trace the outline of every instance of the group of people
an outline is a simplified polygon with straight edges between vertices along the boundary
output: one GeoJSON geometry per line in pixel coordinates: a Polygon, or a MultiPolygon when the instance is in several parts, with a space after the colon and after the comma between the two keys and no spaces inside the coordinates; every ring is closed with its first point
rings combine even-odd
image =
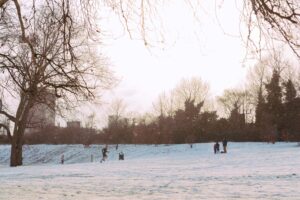
{"type": "MultiPolygon", "coordinates": [[[[108,153],[109,153],[108,149],[108,145],[106,145],[102,148],[101,152],[102,150],[102,159],[100,161],[101,163],[107,159],[108,157],[108,153]]],[[[217,141],[214,145],[214,152],[215,154],[220,153],[220,146],[219,142],[217,141]]],[[[227,141],[225,137],[222,142],[223,147],[223,151],[221,151],[221,153],[227,153],[227,141]]],[[[124,160],[124,153],[121,151],[119,154],[119,160],[124,160]]],[[[64,164],[64,154],[62,154],[61,159],[61,164],[64,164]]],[[[91,155],[91,162],[93,162],[93,155],[91,155]]],[[[116,147],[116,151],[118,148],[118,144],[116,147]]],[[[191,147],[192,149],[192,146],[191,147]]]]}
{"type": "MultiPolygon", "coordinates": [[[[102,149],[102,159],[100,161],[101,163],[107,159],[108,157],[108,151],[109,153],[108,149],[108,145],[105,145],[102,149]]],[[[119,154],[119,160],[124,160],[124,153],[121,151],[119,154]]],[[[118,144],[116,147],[116,151],[118,148],[118,144]]]]}
{"type": "MultiPolygon", "coordinates": [[[[225,137],[222,142],[223,150],[222,152],[221,150],[221,153],[227,153],[227,143],[228,143],[225,137]]],[[[214,145],[214,152],[215,154],[220,153],[220,146],[219,142],[217,141],[214,145]]]]}

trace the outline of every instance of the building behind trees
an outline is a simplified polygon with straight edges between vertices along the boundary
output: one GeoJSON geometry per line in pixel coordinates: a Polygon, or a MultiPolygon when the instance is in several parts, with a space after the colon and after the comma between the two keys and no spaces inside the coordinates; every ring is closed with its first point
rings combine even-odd
{"type": "Polygon", "coordinates": [[[25,130],[25,134],[27,133],[31,133],[39,131],[47,127],[54,127],[55,125],[55,118],[56,112],[55,114],[56,99],[55,95],[53,92],[45,91],[40,100],[35,103],[33,107],[29,110],[29,115],[27,125],[25,130]]]}

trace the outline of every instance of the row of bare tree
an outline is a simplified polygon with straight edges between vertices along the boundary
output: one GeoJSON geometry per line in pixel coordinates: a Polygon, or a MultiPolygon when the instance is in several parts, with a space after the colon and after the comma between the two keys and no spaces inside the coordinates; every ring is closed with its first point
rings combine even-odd
{"type": "Polygon", "coordinates": [[[114,106],[112,110],[108,125],[102,132],[108,139],[104,142],[121,143],[179,143],[213,141],[220,140],[225,137],[231,140],[240,141],[278,141],[285,140],[291,141],[300,140],[300,101],[299,94],[300,90],[299,77],[299,70],[291,63],[287,62],[282,54],[274,53],[258,62],[255,66],[249,69],[248,78],[243,85],[236,88],[225,90],[222,96],[217,97],[215,103],[209,92],[209,86],[199,78],[183,79],[174,89],[169,92],[163,92],[154,104],[154,113],[150,114],[146,114],[141,118],[130,118],[124,111],[125,104],[121,105],[122,101],[118,101],[118,106],[114,106]]]}

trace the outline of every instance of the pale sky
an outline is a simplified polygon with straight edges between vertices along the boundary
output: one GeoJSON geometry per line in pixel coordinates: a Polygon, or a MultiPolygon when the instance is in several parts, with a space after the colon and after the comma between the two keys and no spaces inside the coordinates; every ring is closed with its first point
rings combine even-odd
{"type": "MultiPolygon", "coordinates": [[[[221,95],[223,90],[237,86],[242,83],[246,76],[247,66],[243,63],[245,54],[245,48],[239,36],[240,26],[239,12],[235,1],[223,3],[215,4],[215,1],[207,1],[203,6],[198,21],[194,20],[189,9],[182,9],[181,4],[173,5],[163,18],[166,19],[167,29],[165,33],[165,38],[170,38],[167,45],[149,48],[145,47],[142,41],[131,39],[126,34],[109,40],[102,51],[110,60],[112,64],[111,68],[115,71],[117,76],[121,78],[121,82],[108,96],[108,101],[112,98],[123,98],[131,110],[142,112],[151,110],[153,102],[157,99],[159,94],[164,91],[169,92],[183,78],[187,78],[196,76],[209,83],[211,90],[212,96],[221,95]],[[215,8],[217,10],[218,16],[216,16],[215,8]]],[[[109,21],[112,26],[119,26],[118,23],[110,18],[109,21]]]]}

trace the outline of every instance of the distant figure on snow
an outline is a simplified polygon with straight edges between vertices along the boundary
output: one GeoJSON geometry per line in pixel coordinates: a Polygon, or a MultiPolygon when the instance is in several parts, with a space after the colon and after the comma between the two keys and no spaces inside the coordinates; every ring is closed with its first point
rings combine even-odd
{"type": "Polygon", "coordinates": [[[223,152],[221,153],[227,153],[227,141],[225,137],[222,142],[223,148],[223,152]]]}
{"type": "Polygon", "coordinates": [[[220,146],[218,142],[218,140],[214,145],[214,151],[215,155],[217,152],[218,154],[220,150],[220,146]]]}
{"type": "Polygon", "coordinates": [[[64,164],[64,154],[62,154],[61,159],[61,164],[64,164]]]}
{"type": "Polygon", "coordinates": [[[102,148],[102,160],[99,162],[105,161],[107,159],[108,147],[106,144],[105,147],[102,148]]]}
{"type": "Polygon", "coordinates": [[[124,160],[124,154],[125,153],[121,152],[119,154],[119,160],[124,160]]]}

